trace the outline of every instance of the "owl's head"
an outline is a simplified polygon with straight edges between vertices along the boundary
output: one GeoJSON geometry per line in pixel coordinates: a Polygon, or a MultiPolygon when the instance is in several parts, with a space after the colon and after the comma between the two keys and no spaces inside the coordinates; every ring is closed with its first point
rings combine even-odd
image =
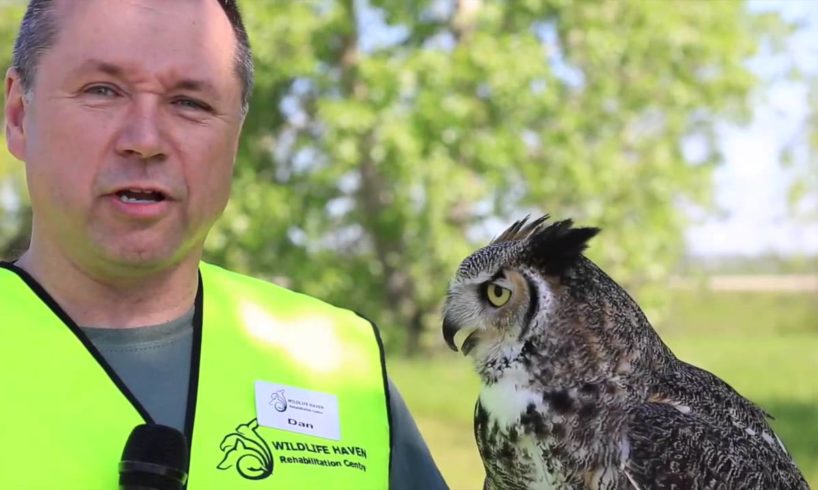
{"type": "Polygon", "coordinates": [[[515,223],[487,246],[477,251],[462,262],[450,284],[443,312],[443,336],[450,347],[472,357],[479,364],[501,364],[518,357],[525,348],[536,351],[536,356],[573,358],[571,362],[584,362],[585,358],[601,359],[607,356],[602,350],[630,341],[616,323],[643,324],[637,329],[650,328],[636,303],[614,282],[582,254],[589,240],[600,231],[596,228],[574,228],[570,219],[547,225],[547,216],[531,221],[524,219],[515,223]]]}

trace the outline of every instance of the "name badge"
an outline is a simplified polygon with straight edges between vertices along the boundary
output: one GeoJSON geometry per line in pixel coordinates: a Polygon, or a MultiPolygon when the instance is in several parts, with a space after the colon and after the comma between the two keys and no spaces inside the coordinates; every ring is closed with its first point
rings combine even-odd
{"type": "Polygon", "coordinates": [[[258,423],[263,426],[288,431],[334,440],[340,440],[340,426],[337,396],[290,386],[262,381],[255,381],[255,403],[258,423]]]}

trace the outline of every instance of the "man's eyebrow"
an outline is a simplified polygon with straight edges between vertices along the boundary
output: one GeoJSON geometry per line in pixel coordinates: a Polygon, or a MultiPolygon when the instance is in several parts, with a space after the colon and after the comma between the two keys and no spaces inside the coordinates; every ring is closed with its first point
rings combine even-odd
{"type": "MultiPolygon", "coordinates": [[[[126,69],[116,64],[96,59],[89,59],[81,64],[76,71],[78,73],[89,71],[98,71],[117,78],[124,78],[126,74],[126,69]]],[[[201,92],[218,93],[214,85],[209,81],[189,78],[184,78],[171,85],[171,90],[184,90],[196,92],[201,92]]]]}
{"type": "Polygon", "coordinates": [[[182,79],[172,85],[171,90],[183,90],[199,92],[206,92],[215,93],[217,92],[213,84],[205,80],[191,79],[182,79]]]}
{"type": "Polygon", "coordinates": [[[77,68],[76,72],[91,71],[99,71],[115,77],[123,77],[125,69],[115,64],[95,59],[91,59],[84,62],[77,68]]]}

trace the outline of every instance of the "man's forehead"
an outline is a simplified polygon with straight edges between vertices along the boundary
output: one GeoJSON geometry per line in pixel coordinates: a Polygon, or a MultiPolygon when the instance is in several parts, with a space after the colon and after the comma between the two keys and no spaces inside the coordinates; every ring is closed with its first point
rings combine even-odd
{"type": "Polygon", "coordinates": [[[94,3],[105,4],[108,8],[127,7],[136,7],[154,11],[161,12],[160,7],[164,4],[174,3],[179,4],[186,4],[199,6],[209,3],[216,5],[220,2],[216,0],[84,0],[80,1],[76,0],[54,0],[54,5],[59,8],[61,13],[68,13],[72,9],[81,8],[94,3]]]}
{"type": "Polygon", "coordinates": [[[148,26],[155,22],[157,30],[163,28],[165,23],[172,22],[181,27],[198,27],[199,32],[213,32],[215,28],[232,31],[228,18],[217,0],[57,0],[52,17],[61,29],[67,24],[76,23],[79,28],[97,30],[106,26],[127,25],[146,20],[150,21],[148,26]]]}
{"type": "Polygon", "coordinates": [[[82,63],[83,70],[90,68],[108,72],[128,70],[140,63],[158,65],[174,60],[182,62],[191,69],[221,60],[232,63],[235,57],[235,37],[229,21],[216,0],[73,0],[60,0],[61,7],[66,15],[56,11],[57,33],[55,48],[69,54],[73,53],[74,60],[82,63]]]}
{"type": "Polygon", "coordinates": [[[103,74],[149,90],[199,92],[227,101],[241,98],[241,81],[236,71],[237,40],[228,18],[216,0],[57,0],[62,12],[55,12],[56,34],[53,44],[44,53],[40,63],[41,71],[47,74],[40,80],[50,80],[43,86],[70,87],[98,74],[103,74]]]}

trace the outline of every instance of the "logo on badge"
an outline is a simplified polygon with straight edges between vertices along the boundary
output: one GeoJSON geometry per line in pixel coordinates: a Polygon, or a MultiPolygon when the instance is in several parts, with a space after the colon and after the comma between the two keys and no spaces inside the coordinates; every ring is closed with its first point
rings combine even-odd
{"type": "Polygon", "coordinates": [[[272,405],[276,411],[280,412],[284,412],[287,410],[288,406],[286,397],[284,393],[284,389],[282,389],[272,393],[269,405],[272,405]]]}
{"type": "MultiPolygon", "coordinates": [[[[225,436],[220,445],[220,449],[224,452],[224,457],[216,468],[220,470],[227,470],[234,466],[241,476],[250,480],[261,480],[270,476],[273,472],[274,465],[272,452],[266,441],[257,433],[259,425],[256,418],[247,423],[239,425],[234,432],[225,436]]],[[[286,399],[284,407],[286,408],[286,399]]]]}

